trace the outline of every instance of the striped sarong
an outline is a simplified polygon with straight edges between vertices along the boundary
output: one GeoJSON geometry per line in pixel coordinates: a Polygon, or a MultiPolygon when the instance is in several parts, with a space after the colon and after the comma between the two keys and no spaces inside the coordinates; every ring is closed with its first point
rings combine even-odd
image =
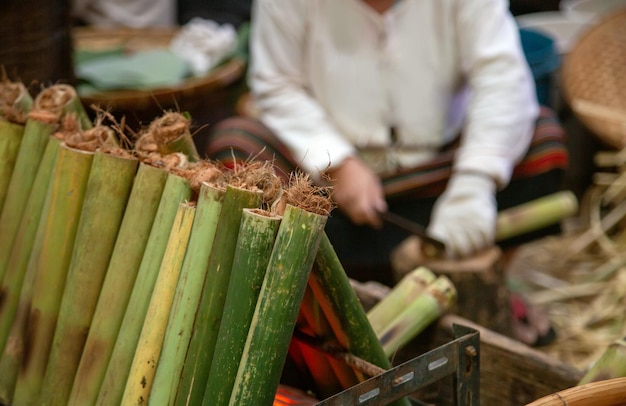
{"type": "MultiPolygon", "coordinates": [[[[243,117],[233,117],[218,123],[209,136],[206,154],[208,158],[219,161],[232,167],[235,160],[243,161],[251,159],[273,161],[277,174],[286,180],[297,165],[286,146],[276,138],[272,132],[259,121],[243,117]]],[[[442,193],[452,172],[452,164],[455,152],[459,145],[458,140],[441,149],[440,154],[434,159],[417,167],[400,171],[382,179],[385,193],[389,200],[401,199],[401,200],[436,196],[442,193]]],[[[568,157],[565,146],[565,135],[559,122],[552,110],[542,106],[530,147],[525,157],[514,169],[512,179],[528,178],[557,169],[565,169],[568,164],[568,157]]]]}
{"type": "MultiPolygon", "coordinates": [[[[499,210],[509,208],[554,192],[561,188],[563,174],[568,164],[568,156],[565,144],[565,134],[553,111],[544,107],[541,111],[530,147],[523,160],[515,167],[510,184],[496,195],[499,210]]],[[[394,226],[386,225],[381,229],[375,229],[365,226],[356,226],[338,210],[334,210],[328,220],[325,230],[348,276],[358,280],[375,280],[387,284],[393,284],[389,254],[408,235],[394,226]]],[[[208,158],[219,161],[230,167],[237,161],[256,160],[273,161],[277,173],[285,182],[297,165],[286,147],[260,122],[246,117],[235,117],[224,120],[216,125],[209,136],[205,153],[208,158]]],[[[452,172],[452,164],[455,151],[458,147],[458,141],[443,148],[437,158],[421,166],[400,172],[382,179],[390,211],[427,226],[435,200],[443,191],[452,172]]],[[[502,248],[518,245],[544,236],[561,232],[558,224],[498,243],[502,248]]]]}

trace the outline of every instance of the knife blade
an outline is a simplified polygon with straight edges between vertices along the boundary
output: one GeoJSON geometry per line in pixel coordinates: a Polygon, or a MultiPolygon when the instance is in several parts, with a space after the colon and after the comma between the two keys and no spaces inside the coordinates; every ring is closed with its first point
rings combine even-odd
{"type": "Polygon", "coordinates": [[[381,218],[384,221],[420,238],[423,244],[422,249],[429,257],[437,257],[442,256],[445,252],[445,243],[429,235],[424,227],[404,217],[392,212],[386,211],[379,214],[381,218]]]}

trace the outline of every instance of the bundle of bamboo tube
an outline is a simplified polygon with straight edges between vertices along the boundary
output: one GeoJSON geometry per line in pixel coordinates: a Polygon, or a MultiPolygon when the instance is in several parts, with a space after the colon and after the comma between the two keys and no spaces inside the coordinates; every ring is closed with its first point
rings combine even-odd
{"type": "MultiPolygon", "coordinates": [[[[328,190],[313,185],[306,175],[294,175],[289,184],[282,184],[269,163],[244,162],[231,170],[199,158],[189,131],[189,117],[168,111],[136,135],[103,111],[91,123],[72,86],[54,85],[42,90],[31,103],[19,84],[6,83],[7,91],[0,89],[0,152],[3,157],[0,176],[0,292],[0,404],[23,405],[196,404],[215,405],[272,404],[287,357],[296,357],[311,374],[319,396],[326,397],[391,367],[388,356],[446,308],[443,304],[426,312],[418,325],[401,314],[387,328],[405,332],[387,344],[369,322],[323,229],[332,207],[328,190]],[[295,338],[303,333],[324,343],[320,348],[295,338]]],[[[445,283],[445,296],[454,290],[445,283]]]]}

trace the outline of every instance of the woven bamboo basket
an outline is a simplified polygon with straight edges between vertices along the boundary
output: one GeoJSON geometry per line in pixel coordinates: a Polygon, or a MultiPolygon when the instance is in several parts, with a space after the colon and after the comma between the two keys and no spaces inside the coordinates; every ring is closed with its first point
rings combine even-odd
{"type": "Polygon", "coordinates": [[[603,142],[612,147],[620,149],[626,147],[626,8],[608,15],[587,30],[579,39],[565,59],[562,68],[562,88],[564,97],[579,120],[603,142]]]}
{"type": "Polygon", "coordinates": [[[626,378],[617,378],[613,379],[595,382],[567,389],[539,399],[525,406],[561,406],[565,405],[570,406],[622,406],[626,404],[626,378]]]}
{"type": "MultiPolygon", "coordinates": [[[[127,126],[137,129],[150,122],[167,110],[187,112],[191,115],[193,122],[199,130],[194,139],[199,150],[203,150],[208,127],[220,120],[234,114],[236,101],[242,91],[246,62],[244,58],[234,56],[215,67],[206,76],[189,78],[177,85],[164,88],[156,88],[145,90],[133,89],[111,90],[80,96],[86,107],[95,105],[108,110],[118,117],[125,117],[127,126]]],[[[77,50],[99,51],[117,48],[121,48],[128,52],[168,47],[170,41],[176,32],[176,28],[106,28],[80,27],[73,30],[73,47],[77,50]]]]}

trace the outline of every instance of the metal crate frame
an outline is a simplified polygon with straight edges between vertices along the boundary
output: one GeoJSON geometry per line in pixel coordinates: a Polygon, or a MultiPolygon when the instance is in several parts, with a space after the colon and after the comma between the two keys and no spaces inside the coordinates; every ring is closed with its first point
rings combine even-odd
{"type": "Polygon", "coordinates": [[[478,330],[455,324],[453,328],[455,340],[410,360],[341,392],[317,403],[316,406],[340,406],[351,405],[382,406],[409,395],[423,388],[448,376],[454,375],[454,382],[453,389],[456,406],[479,406],[480,346],[480,339],[478,330]]]}

